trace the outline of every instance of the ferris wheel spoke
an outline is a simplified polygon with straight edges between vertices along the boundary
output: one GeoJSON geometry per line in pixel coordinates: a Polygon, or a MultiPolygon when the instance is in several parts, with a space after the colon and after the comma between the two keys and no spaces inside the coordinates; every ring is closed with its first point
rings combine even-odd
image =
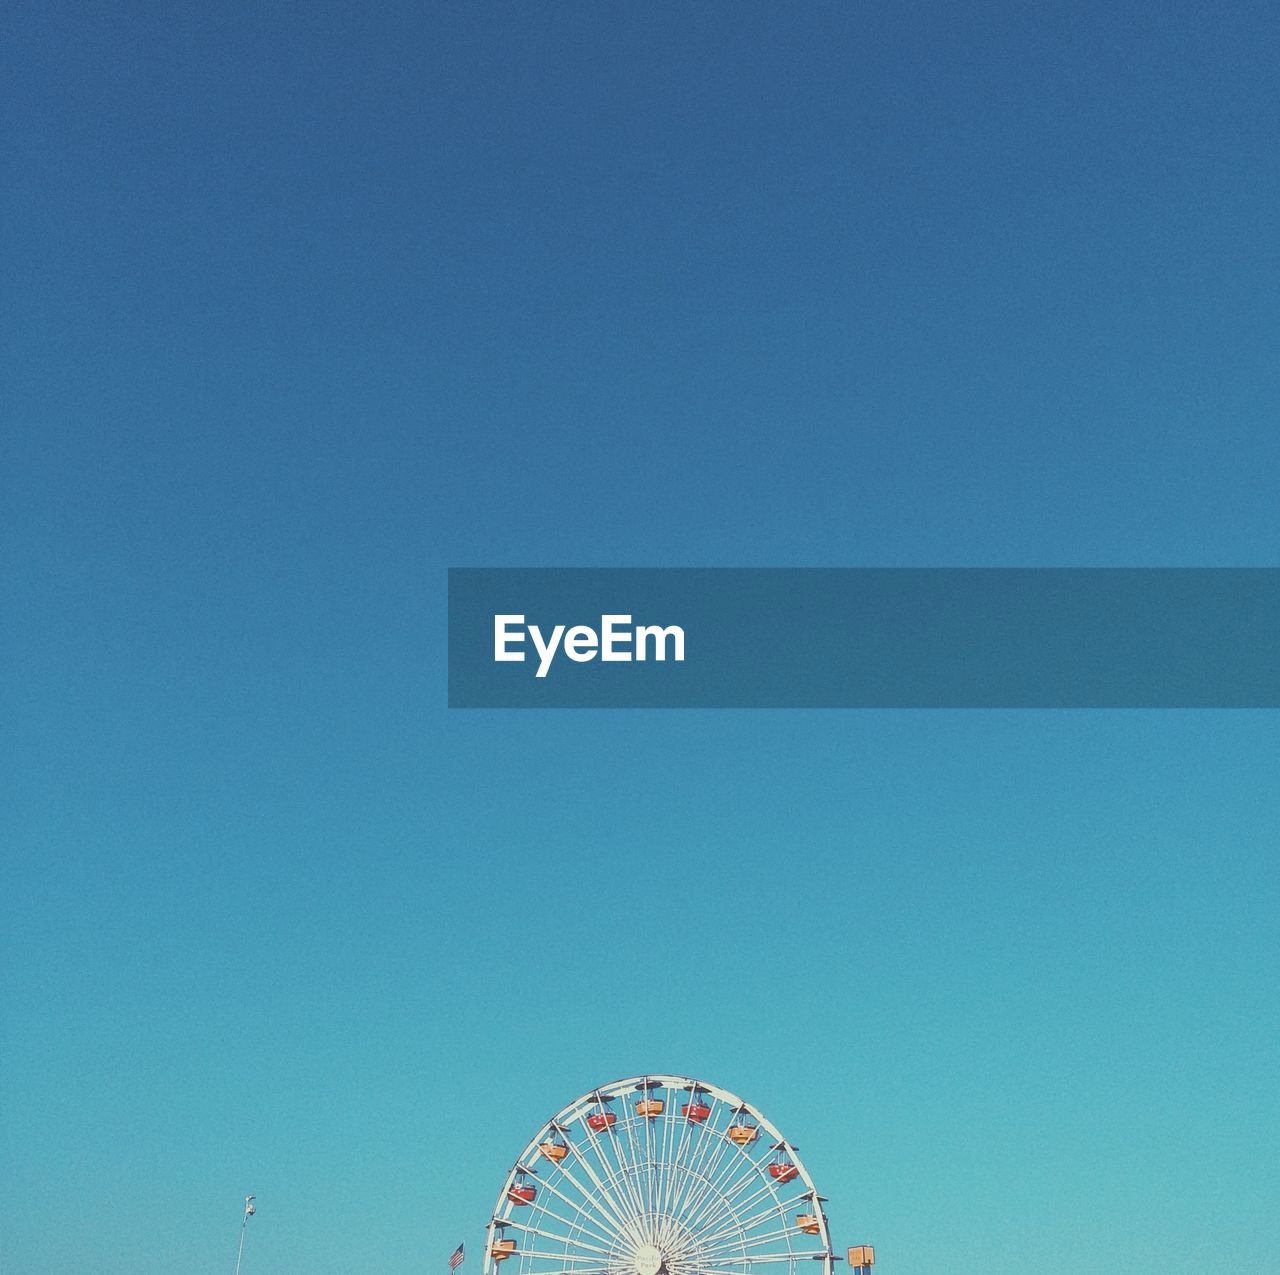
{"type": "MultiPolygon", "coordinates": [[[[659,1199],[662,1194],[658,1166],[666,1157],[667,1149],[667,1116],[645,1116],[645,1143],[649,1150],[645,1163],[645,1175],[649,1182],[649,1213],[657,1216],[659,1199]]],[[[652,1088],[646,1088],[644,1094],[646,1098],[654,1098],[658,1091],[652,1088]]],[[[658,1102],[663,1102],[663,1111],[666,1111],[666,1101],[658,1097],[658,1102]]]]}
{"type": "MultiPolygon", "coordinates": [[[[612,1223],[624,1228],[628,1220],[617,1211],[611,1198],[600,1188],[598,1195],[585,1189],[562,1163],[561,1171],[580,1193],[587,1204],[598,1200],[602,1211],[607,1212],[610,1216],[612,1223]]],[[[599,1189],[599,1183],[589,1165],[582,1157],[577,1161],[596,1182],[599,1189]]]]}
{"type": "Polygon", "coordinates": [[[582,1156],[579,1161],[586,1173],[596,1185],[602,1196],[609,1199],[622,1227],[626,1229],[635,1222],[637,1215],[631,1202],[627,1199],[624,1186],[617,1183],[597,1144],[595,1150],[603,1176],[597,1173],[589,1158],[582,1156]]]}
{"type": "MultiPolygon", "coordinates": [[[[650,1165],[652,1158],[653,1130],[653,1119],[647,1115],[640,1116],[637,1109],[634,1128],[643,1128],[643,1139],[636,1133],[634,1148],[638,1165],[644,1165],[640,1180],[648,1214],[653,1211],[653,1197],[650,1165]]],[[[651,1095],[649,1089],[641,1088],[639,1101],[647,1101],[651,1095]]]]}
{"type": "Polygon", "coordinates": [[[713,1125],[719,1113],[714,1111],[710,1121],[697,1126],[698,1132],[694,1136],[695,1148],[689,1157],[684,1178],[673,1198],[670,1211],[673,1216],[679,1218],[684,1211],[690,1196],[700,1190],[705,1183],[707,1166],[719,1148],[718,1134],[713,1125]]]}
{"type": "MultiPolygon", "coordinates": [[[[765,1222],[778,1217],[776,1210],[769,1210],[762,1217],[758,1217],[751,1222],[734,1223],[714,1232],[700,1232],[699,1237],[700,1243],[712,1249],[725,1245],[739,1243],[745,1247],[757,1242],[758,1237],[751,1233],[752,1225],[758,1227],[765,1222]]],[[[785,1230],[776,1233],[786,1234],[785,1230]]]]}
{"type": "Polygon", "coordinates": [[[674,1260],[667,1263],[668,1275],[697,1275],[698,1268],[696,1256],[686,1260],[674,1260]]]}
{"type": "MultiPolygon", "coordinates": [[[[693,1121],[686,1118],[681,1148],[676,1157],[680,1172],[674,1181],[666,1210],[674,1217],[679,1212],[679,1203],[687,1191],[696,1185],[698,1167],[710,1144],[708,1121],[693,1121]]],[[[695,1090],[690,1092],[688,1101],[691,1106],[705,1100],[705,1096],[695,1090]]],[[[709,1120],[715,1118],[714,1108],[709,1120]]]]}
{"type": "Polygon", "coordinates": [[[581,1198],[584,1194],[565,1166],[559,1165],[560,1172],[545,1178],[539,1177],[537,1182],[539,1194],[546,1192],[576,1211],[580,1211],[582,1204],[581,1198]],[[560,1188],[566,1183],[575,1190],[580,1198],[576,1199],[560,1188]]]}
{"type": "MultiPolygon", "coordinates": [[[[682,1163],[692,1124],[693,1123],[683,1117],[680,1121],[680,1131],[674,1156],[666,1180],[666,1189],[661,1208],[664,1213],[669,1213],[674,1190],[676,1175],[676,1167],[682,1163]]],[[[689,1099],[692,1103],[694,1096],[692,1092],[689,1099]]]]}
{"type": "Polygon", "coordinates": [[[737,1198],[743,1189],[753,1184],[755,1178],[752,1174],[731,1185],[732,1189],[713,1202],[693,1224],[699,1229],[704,1231],[720,1222],[738,1216],[748,1207],[753,1207],[757,1200],[772,1196],[780,1207],[780,1202],[772,1183],[766,1178],[762,1184],[758,1185],[756,1190],[742,1199],[737,1198]]]}
{"type": "Polygon", "coordinates": [[[530,1246],[519,1250],[521,1256],[525,1258],[531,1263],[571,1263],[579,1266],[586,1265],[610,1265],[613,1260],[612,1254],[593,1250],[579,1251],[577,1247],[561,1239],[552,1244],[539,1247],[535,1240],[530,1246]]]}
{"type": "Polygon", "coordinates": [[[552,1271],[544,1272],[540,1272],[539,1275],[611,1275],[612,1268],[608,1267],[597,1267],[584,1270],[574,1268],[574,1271],[564,1271],[558,1272],[552,1271]]]}
{"type": "MultiPolygon", "coordinates": [[[[656,1219],[658,1214],[660,1198],[660,1165],[664,1158],[668,1123],[664,1117],[646,1117],[646,1147],[645,1178],[647,1187],[652,1234],[656,1237],[656,1219]]],[[[653,1100],[654,1090],[646,1090],[646,1096],[653,1100]]]]}
{"type": "Polygon", "coordinates": [[[658,1192],[656,1211],[659,1215],[664,1214],[670,1182],[670,1167],[674,1162],[677,1155],[682,1129],[677,1123],[675,1116],[675,1098],[673,1090],[669,1086],[664,1089],[665,1098],[664,1113],[661,1119],[663,1127],[663,1145],[658,1164],[657,1182],[658,1192]]]}
{"type": "Polygon", "coordinates": [[[647,1142],[650,1121],[634,1111],[628,1114],[626,1125],[626,1145],[628,1159],[633,1168],[637,1191],[642,1202],[644,1214],[647,1220],[653,1209],[648,1163],[647,1146],[641,1144],[647,1142]],[[645,1126],[644,1139],[640,1133],[640,1125],[645,1126]]]}
{"type": "Polygon", "coordinates": [[[683,1193],[691,1177],[697,1148],[701,1140],[687,1121],[668,1175],[668,1189],[663,1211],[668,1217],[674,1217],[677,1212],[677,1201],[683,1193]]]}
{"type": "MultiPolygon", "coordinates": [[[[779,1217],[778,1207],[771,1207],[760,1212],[751,1218],[736,1222],[731,1226],[727,1226],[718,1231],[704,1234],[701,1237],[704,1243],[715,1243],[726,1235],[741,1234],[748,1236],[753,1243],[761,1237],[752,1234],[753,1229],[772,1219],[779,1217]]],[[[788,1227],[773,1234],[791,1234],[791,1228],[788,1227]]]]}
{"type": "Polygon", "coordinates": [[[794,1253],[789,1251],[763,1254],[753,1254],[735,1257],[712,1258],[704,1261],[700,1265],[718,1267],[741,1264],[758,1265],[807,1260],[815,1260],[825,1256],[817,1252],[811,1255],[794,1253]]]}
{"type": "MultiPolygon", "coordinates": [[[[711,1186],[712,1176],[716,1169],[720,1148],[717,1143],[714,1131],[710,1131],[704,1139],[704,1148],[709,1150],[693,1164],[685,1182],[675,1198],[671,1212],[681,1232],[686,1235],[695,1236],[697,1228],[691,1225],[691,1220],[699,1202],[703,1200],[711,1186]]],[[[701,1244],[701,1235],[696,1235],[696,1243],[701,1244]]]]}
{"type": "Polygon", "coordinates": [[[731,1154],[727,1164],[721,1173],[711,1181],[703,1195],[703,1200],[692,1214],[693,1220],[690,1224],[696,1224],[704,1202],[708,1207],[714,1203],[716,1197],[725,1197],[731,1199],[738,1191],[742,1182],[754,1181],[759,1168],[759,1161],[753,1158],[745,1148],[734,1146],[733,1150],[737,1154],[731,1154]]]}
{"type": "Polygon", "coordinates": [[[701,1234],[718,1234],[722,1231],[735,1231],[741,1228],[741,1219],[754,1209],[761,1208],[779,1215],[784,1211],[782,1203],[771,1183],[760,1187],[740,1199],[728,1199],[707,1213],[697,1226],[701,1234]]]}
{"type": "MultiPolygon", "coordinates": [[[[576,1229],[587,1233],[606,1244],[612,1244],[614,1238],[607,1234],[595,1229],[587,1223],[580,1208],[566,1200],[578,1215],[575,1219],[566,1218],[539,1203],[537,1217],[548,1217],[560,1223],[571,1232],[576,1229]]],[[[517,1221],[512,1225],[519,1225],[517,1221]]]]}
{"type": "Polygon", "coordinates": [[[682,1137],[672,1158],[666,1165],[663,1177],[664,1191],[660,1208],[663,1219],[671,1219],[674,1215],[673,1201],[677,1193],[681,1188],[688,1170],[682,1157],[684,1144],[687,1138],[682,1137]]]}
{"type": "Polygon", "coordinates": [[[659,1147],[655,1158],[651,1165],[651,1174],[654,1185],[654,1214],[660,1215],[663,1209],[665,1186],[665,1166],[671,1161],[673,1130],[675,1126],[671,1116],[671,1098],[670,1091],[664,1088],[663,1092],[665,1096],[663,1114],[657,1119],[660,1131],[659,1147]]]}
{"type": "MultiPolygon", "coordinates": [[[[586,1122],[584,1117],[582,1124],[587,1133],[588,1140],[603,1176],[596,1175],[590,1162],[585,1155],[580,1156],[580,1162],[602,1192],[609,1190],[605,1183],[612,1177],[612,1171],[605,1157],[597,1135],[586,1122]]],[[[610,1193],[622,1214],[629,1217],[633,1207],[624,1197],[625,1187],[617,1187],[610,1193]]]]}
{"type": "Polygon", "coordinates": [[[752,1234],[744,1228],[745,1236],[741,1241],[745,1249],[750,1250],[750,1248],[764,1244],[768,1244],[780,1239],[790,1244],[792,1238],[799,1234],[793,1227],[783,1226],[774,1230],[752,1234]]]}
{"type": "Polygon", "coordinates": [[[684,1221],[692,1213],[697,1201],[702,1198],[716,1177],[727,1147],[732,1147],[725,1130],[707,1127],[703,1140],[703,1153],[694,1166],[696,1178],[678,1201],[673,1212],[684,1221]]]}
{"type": "MultiPolygon", "coordinates": [[[[645,1211],[644,1204],[631,1177],[629,1164],[624,1163],[619,1143],[621,1135],[618,1131],[619,1125],[615,1123],[613,1130],[606,1138],[609,1144],[620,1181],[621,1188],[628,1197],[633,1218],[637,1220],[643,1217],[645,1211]]],[[[599,1151],[603,1163],[605,1158],[599,1151]]]]}
{"type": "Polygon", "coordinates": [[[666,1155],[666,1144],[668,1133],[668,1122],[664,1116],[649,1121],[650,1131],[651,1147],[646,1166],[646,1176],[649,1182],[651,1201],[651,1211],[656,1218],[660,1206],[661,1188],[660,1166],[666,1155]]]}
{"type": "Polygon", "coordinates": [[[699,1275],[700,1268],[697,1257],[695,1256],[685,1260],[678,1259],[667,1263],[667,1269],[668,1275],[699,1275]]]}
{"type": "Polygon", "coordinates": [[[643,1227],[645,1215],[645,1205],[639,1194],[634,1188],[634,1184],[628,1181],[625,1169],[620,1167],[616,1169],[608,1168],[606,1182],[621,1198],[620,1203],[626,1214],[627,1235],[634,1237],[638,1236],[643,1227]]]}
{"type": "MultiPolygon", "coordinates": [[[[649,1155],[648,1149],[651,1122],[648,1117],[642,1116],[635,1110],[633,1102],[627,1118],[627,1138],[630,1157],[635,1167],[637,1187],[644,1203],[646,1219],[652,1211],[652,1202],[648,1167],[649,1155]]],[[[646,1095],[642,1089],[642,1099],[646,1095]]]]}
{"type": "Polygon", "coordinates": [[[558,1245],[554,1250],[549,1248],[541,1249],[534,1247],[518,1250],[520,1256],[529,1264],[542,1263],[558,1264],[567,1263],[578,1265],[589,1264],[601,1265],[601,1257],[597,1254],[580,1254],[566,1250],[563,1245],[558,1245]]]}
{"type": "Polygon", "coordinates": [[[637,1234],[644,1236],[647,1242],[652,1242],[652,1203],[647,1159],[643,1158],[643,1149],[640,1145],[635,1120],[630,1115],[618,1126],[621,1130],[617,1144],[620,1157],[632,1186],[638,1212],[637,1234]]]}
{"type": "MultiPolygon", "coordinates": [[[[702,1214],[713,1209],[724,1194],[723,1189],[709,1180],[694,1194],[680,1214],[681,1221],[692,1230],[701,1229],[699,1220],[702,1214]]],[[[726,1179],[726,1185],[732,1183],[733,1179],[726,1179]]]]}
{"type": "Polygon", "coordinates": [[[609,1249],[581,1240],[543,1230],[534,1226],[514,1221],[509,1221],[505,1224],[508,1228],[518,1230],[525,1234],[534,1235],[552,1242],[558,1246],[562,1245],[570,1248],[577,1249],[602,1255],[607,1258],[611,1256],[609,1249]]]}
{"type": "Polygon", "coordinates": [[[645,1175],[640,1171],[639,1149],[636,1145],[634,1135],[635,1125],[630,1111],[617,1125],[619,1132],[613,1146],[621,1162],[625,1162],[636,1200],[640,1208],[640,1216],[646,1219],[650,1213],[649,1200],[645,1195],[645,1175]]]}
{"type": "MultiPolygon", "coordinates": [[[[555,1265],[590,1263],[595,1263],[598,1267],[600,1260],[598,1256],[580,1256],[565,1252],[555,1252],[535,1250],[523,1250],[519,1255],[531,1264],[535,1262],[548,1263],[555,1265]]],[[[581,1271],[575,1266],[575,1275],[586,1275],[581,1271]]],[[[539,1275],[547,1275],[544,1271],[539,1275]]]]}
{"type": "Polygon", "coordinates": [[[660,1214],[662,1169],[661,1146],[662,1129],[657,1121],[647,1121],[650,1127],[647,1136],[651,1144],[645,1160],[643,1174],[648,1205],[647,1217],[649,1224],[648,1230],[656,1243],[657,1223],[660,1214]]]}
{"type": "Polygon", "coordinates": [[[593,1217],[588,1224],[584,1209],[584,1202],[575,1201],[558,1190],[554,1184],[548,1181],[543,1181],[539,1188],[546,1191],[574,1211],[577,1216],[573,1221],[566,1220],[551,1212],[544,1204],[540,1206],[545,1212],[571,1228],[576,1226],[585,1231],[590,1230],[595,1237],[610,1245],[614,1240],[593,1217]]]}
{"type": "Polygon", "coordinates": [[[579,1214],[582,1210],[581,1202],[566,1196],[551,1180],[539,1178],[539,1191],[547,1192],[579,1214]]]}
{"type": "MultiPolygon", "coordinates": [[[[744,1190],[753,1185],[760,1186],[759,1167],[753,1162],[732,1164],[724,1175],[713,1184],[713,1189],[690,1220],[692,1226],[701,1227],[719,1212],[727,1210],[744,1190]]],[[[738,1205],[739,1209],[757,1197],[752,1195],[738,1205]]],[[[767,1185],[759,1189],[767,1190],[767,1185]]]]}
{"type": "Polygon", "coordinates": [[[708,1259],[721,1257],[737,1256],[745,1260],[751,1256],[752,1251],[762,1246],[767,1247],[777,1235],[768,1238],[751,1236],[742,1227],[716,1236],[699,1235],[699,1254],[708,1259]]]}
{"type": "Polygon", "coordinates": [[[715,1152],[704,1170],[704,1180],[699,1191],[686,1201],[682,1211],[687,1215],[692,1215],[707,1192],[713,1190],[722,1173],[726,1173],[726,1180],[733,1177],[743,1153],[729,1138],[726,1130],[720,1130],[715,1152]]]}

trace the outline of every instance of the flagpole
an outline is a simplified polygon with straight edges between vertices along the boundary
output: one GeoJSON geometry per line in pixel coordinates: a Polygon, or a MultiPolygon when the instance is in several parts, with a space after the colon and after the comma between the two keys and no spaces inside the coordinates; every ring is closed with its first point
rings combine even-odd
{"type": "Polygon", "coordinates": [[[235,1275],[240,1275],[241,1262],[246,1232],[247,1228],[248,1214],[246,1213],[242,1221],[242,1225],[237,1258],[235,1269],[235,1275]]]}
{"type": "Polygon", "coordinates": [[[240,1270],[248,1219],[256,1210],[253,1202],[256,1197],[252,1194],[245,1197],[245,1204],[235,1270],[235,1275],[240,1275],[240,1270]]]}

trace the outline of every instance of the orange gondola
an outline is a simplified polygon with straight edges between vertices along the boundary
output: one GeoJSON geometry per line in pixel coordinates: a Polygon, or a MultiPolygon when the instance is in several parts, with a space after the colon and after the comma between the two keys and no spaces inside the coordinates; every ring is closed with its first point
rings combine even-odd
{"type": "Polygon", "coordinates": [[[511,1239],[496,1240],[492,1247],[492,1257],[495,1262],[502,1262],[514,1254],[516,1250],[516,1241],[511,1239]]]}
{"type": "Polygon", "coordinates": [[[727,1129],[727,1136],[734,1144],[740,1147],[745,1147],[754,1143],[759,1135],[759,1127],[749,1119],[745,1105],[735,1112],[734,1123],[727,1129]]]}
{"type": "Polygon", "coordinates": [[[662,1088],[661,1082],[647,1077],[634,1086],[642,1095],[636,1103],[636,1111],[639,1116],[652,1120],[661,1116],[665,1109],[665,1100],[653,1096],[654,1091],[662,1088]]]}
{"type": "Polygon", "coordinates": [[[556,1163],[560,1163],[567,1157],[569,1150],[568,1144],[554,1136],[540,1144],[540,1153],[546,1158],[556,1163]]]}

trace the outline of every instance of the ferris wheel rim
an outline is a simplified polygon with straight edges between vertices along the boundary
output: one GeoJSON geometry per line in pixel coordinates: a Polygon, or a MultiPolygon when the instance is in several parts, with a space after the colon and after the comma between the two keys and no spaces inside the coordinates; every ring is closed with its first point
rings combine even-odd
{"type": "MultiPolygon", "coordinates": [[[[507,1229],[553,1241],[563,1252],[520,1249],[522,1275],[617,1275],[620,1228],[632,1250],[623,1269],[637,1275],[731,1275],[755,1264],[763,1275],[775,1275],[775,1264],[786,1262],[794,1275],[798,1263],[822,1261],[822,1275],[831,1275],[835,1258],[822,1198],[796,1148],[758,1107],[722,1086],[678,1073],[653,1072],[621,1078],[589,1089],[540,1124],[506,1175],[487,1228],[484,1275],[499,1275],[494,1243],[510,1243],[504,1258],[516,1251],[513,1241],[502,1241],[507,1229]],[[781,1222],[781,1229],[755,1234],[750,1244],[775,1237],[786,1252],[746,1255],[747,1231],[730,1197],[715,1199],[715,1191],[725,1183],[681,1181],[676,1189],[682,1208],[692,1201],[701,1209],[694,1217],[701,1226],[712,1220],[721,1228],[707,1236],[661,1210],[674,1204],[664,1198],[662,1207],[645,1215],[655,1230],[637,1229],[635,1209],[643,1206],[642,1191],[629,1181],[641,1168],[636,1147],[628,1140],[632,1161],[613,1145],[615,1173],[605,1152],[614,1129],[624,1129],[630,1141],[637,1125],[648,1128],[659,1122],[656,1118],[598,1121],[620,1097],[634,1102],[657,1090],[690,1096],[679,1121],[664,1105],[662,1120],[664,1145],[658,1160],[647,1158],[644,1167],[666,1179],[692,1179],[698,1175],[681,1159],[691,1128],[702,1124],[684,1113],[703,1096],[741,1120],[744,1116],[771,1139],[768,1149],[794,1171],[784,1181],[770,1180],[764,1159],[752,1159],[739,1144],[748,1170],[759,1170],[763,1182],[747,1199],[754,1205],[763,1197],[767,1206],[749,1219],[752,1226],[781,1222]],[[565,1167],[564,1157],[553,1163],[583,1198],[572,1200],[540,1173],[544,1145],[558,1139],[567,1142],[574,1128],[586,1132],[581,1148],[591,1147],[598,1160],[594,1167],[579,1152],[580,1166],[593,1185],[585,1189],[565,1167]],[[553,1234],[532,1227],[517,1218],[511,1190],[531,1177],[577,1214],[570,1219],[540,1203],[540,1211],[568,1229],[553,1234]],[[794,1249],[795,1228],[785,1219],[798,1203],[808,1200],[813,1208],[805,1235],[818,1241],[817,1251],[794,1249]],[[680,1242],[700,1253],[697,1261],[663,1257],[664,1246],[672,1245],[673,1228],[687,1231],[680,1242]],[[804,1189],[784,1203],[779,1187],[793,1184],[804,1189]],[[681,1125],[677,1147],[668,1145],[672,1124],[681,1125]],[[560,1266],[560,1271],[530,1271],[539,1262],[560,1266]],[[706,1256],[702,1249],[713,1240],[720,1256],[706,1256]],[[740,1241],[744,1255],[731,1255],[728,1249],[740,1241]],[[595,1129],[586,1121],[590,1113],[598,1117],[595,1129]]],[[[729,1180],[738,1171],[733,1195],[756,1180],[730,1153],[729,1180]]],[[[712,1165],[718,1168],[725,1151],[714,1152],[712,1165]]],[[[729,1141],[726,1127],[711,1142],[729,1141]]],[[[705,1140],[700,1155],[709,1154],[705,1140]]]]}

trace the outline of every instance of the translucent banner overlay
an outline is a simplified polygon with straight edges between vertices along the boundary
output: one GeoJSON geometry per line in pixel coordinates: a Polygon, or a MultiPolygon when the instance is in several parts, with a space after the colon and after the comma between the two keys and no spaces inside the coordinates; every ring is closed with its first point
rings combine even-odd
{"type": "Polygon", "coordinates": [[[457,568],[449,570],[449,705],[461,708],[1280,708],[1280,569],[513,569],[457,568]]]}

